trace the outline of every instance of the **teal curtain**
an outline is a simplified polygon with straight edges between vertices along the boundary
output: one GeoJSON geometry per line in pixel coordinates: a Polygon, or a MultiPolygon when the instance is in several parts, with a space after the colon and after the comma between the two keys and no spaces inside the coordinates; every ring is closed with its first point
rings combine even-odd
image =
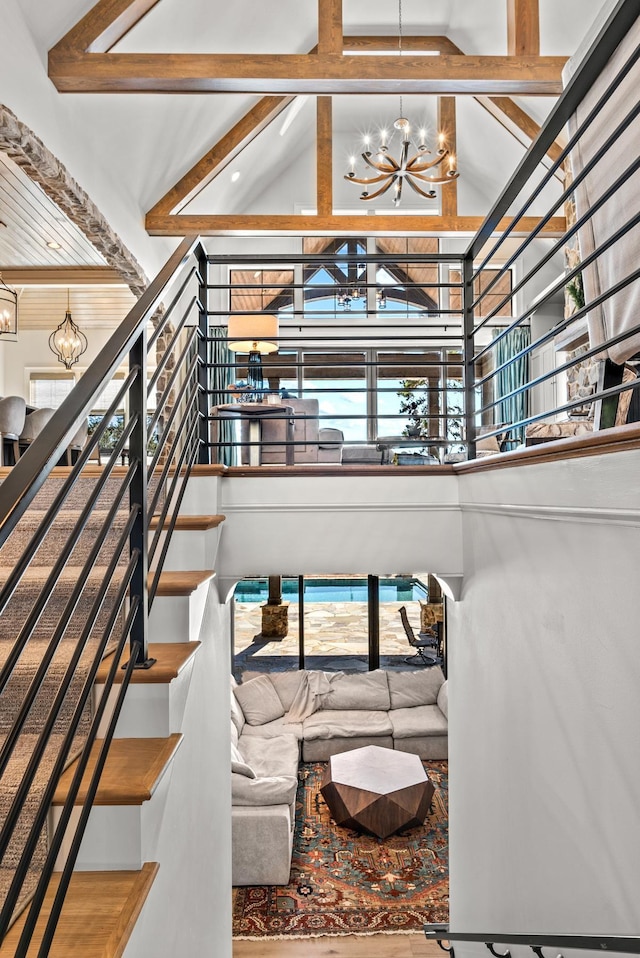
{"type": "MultiPolygon", "coordinates": [[[[495,423],[514,423],[528,416],[528,393],[525,391],[505,399],[501,399],[515,389],[527,383],[529,379],[529,354],[515,360],[508,366],[498,372],[495,378],[496,399],[501,400],[495,407],[495,423]]],[[[496,344],[495,353],[496,368],[511,359],[530,344],[531,340],[529,327],[520,327],[511,331],[496,344]]],[[[510,439],[518,443],[524,443],[525,425],[511,431],[510,439]]],[[[494,339],[501,330],[493,329],[494,339]]]]}
{"type": "MultiPolygon", "coordinates": [[[[226,340],[228,333],[228,327],[212,327],[211,332],[212,339],[210,360],[211,376],[210,386],[212,390],[211,407],[230,402],[230,397],[226,391],[234,379],[234,356],[228,348],[226,340]]],[[[216,422],[218,441],[224,444],[212,450],[212,460],[225,465],[234,465],[236,460],[236,450],[231,444],[234,440],[233,423],[231,419],[223,419],[216,422]]]]}

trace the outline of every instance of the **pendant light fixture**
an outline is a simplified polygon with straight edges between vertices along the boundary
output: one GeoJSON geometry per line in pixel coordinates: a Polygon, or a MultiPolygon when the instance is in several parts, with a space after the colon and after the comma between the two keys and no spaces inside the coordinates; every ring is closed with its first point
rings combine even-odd
{"type": "MultiPolygon", "coordinates": [[[[365,165],[375,171],[379,175],[368,177],[356,177],[356,156],[351,156],[349,172],[343,176],[346,181],[365,186],[359,197],[363,201],[370,201],[387,193],[389,189],[394,188],[393,202],[396,207],[400,205],[405,181],[415,193],[424,198],[431,199],[436,196],[435,185],[446,185],[459,177],[456,167],[456,159],[446,147],[445,133],[440,131],[435,159],[426,160],[427,155],[431,154],[426,141],[426,130],[422,129],[412,141],[410,121],[403,115],[403,101],[400,95],[400,116],[393,122],[393,127],[400,135],[400,152],[398,160],[390,152],[394,131],[381,130],[379,147],[372,149],[371,136],[364,137],[364,151],[361,155],[365,165]],[[448,169],[437,169],[448,156],[448,169]],[[380,187],[369,193],[368,187],[374,184],[380,187]],[[430,170],[435,171],[426,177],[425,173],[430,170]]],[[[399,55],[402,55],[402,0],[399,0],[399,55]]]]}
{"type": "Polygon", "coordinates": [[[56,356],[59,362],[63,364],[69,370],[77,363],[80,356],[86,352],[88,345],[87,338],[72,318],[70,308],[70,292],[68,288],[67,293],[67,308],[64,320],[49,337],[49,347],[56,356]]]}
{"type": "Polygon", "coordinates": [[[17,304],[18,296],[16,291],[4,283],[0,273],[0,335],[17,337],[17,321],[18,309],[17,304]]]}

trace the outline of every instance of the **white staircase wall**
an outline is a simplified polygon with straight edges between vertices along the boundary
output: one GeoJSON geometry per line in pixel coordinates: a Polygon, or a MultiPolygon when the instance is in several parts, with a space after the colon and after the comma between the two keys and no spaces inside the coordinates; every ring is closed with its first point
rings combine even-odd
{"type": "MultiPolygon", "coordinates": [[[[115,738],[167,737],[173,733],[181,732],[188,695],[196,659],[200,651],[199,649],[193,658],[189,661],[172,682],[156,684],[146,683],[129,685],[115,731],[115,738]]],[[[113,685],[111,689],[106,709],[98,733],[99,738],[104,736],[111,717],[120,686],[113,685]]],[[[100,699],[104,689],[104,685],[94,685],[94,707],[100,699]]]]}
{"type": "MultiPolygon", "coordinates": [[[[159,839],[165,816],[169,792],[175,761],[175,756],[163,774],[150,800],[139,805],[104,806],[93,805],[75,866],[75,870],[83,871],[102,870],[139,870],[145,862],[158,861],[159,839]]],[[[60,871],[64,865],[69,849],[69,841],[64,841],[55,868],[60,871]]],[[[57,807],[52,810],[52,827],[56,828],[62,809],[57,807]]],[[[80,813],[79,809],[74,810],[71,825],[73,829],[80,813]]]]}
{"type": "MultiPolygon", "coordinates": [[[[640,924],[638,893],[640,770],[638,759],[640,719],[640,648],[638,644],[640,543],[639,451],[461,476],[465,575],[461,602],[449,605],[450,701],[449,707],[451,927],[459,931],[637,935],[640,924]]],[[[486,954],[486,950],[456,944],[456,955],[486,954]]]]}
{"type": "MultiPolygon", "coordinates": [[[[209,581],[205,581],[188,596],[156,596],[149,614],[149,638],[151,642],[181,642],[198,641],[202,627],[209,593],[209,581]]],[[[192,571],[197,571],[197,567],[192,566],[192,571]]]]}
{"type": "Polygon", "coordinates": [[[462,523],[458,504],[457,477],[453,475],[375,476],[334,475],[330,476],[235,477],[221,480],[220,510],[226,517],[216,565],[217,575],[226,581],[249,575],[282,574],[384,574],[417,570],[431,570],[447,575],[460,575],[462,571],[462,523]]]}
{"type": "MultiPolygon", "coordinates": [[[[174,958],[179,955],[183,958],[231,958],[231,871],[229,722],[229,608],[219,604],[215,585],[210,582],[200,635],[202,645],[196,656],[181,727],[184,738],[171,766],[170,786],[163,805],[162,826],[157,835],[153,834],[155,849],[153,860],[160,862],[160,869],[124,953],[125,958],[174,958]]],[[[142,849],[147,854],[151,825],[141,830],[142,849]]]]}
{"type": "MultiPolygon", "coordinates": [[[[224,523],[217,527],[204,530],[174,530],[172,535],[163,566],[164,571],[185,571],[215,569],[219,541],[224,523]]],[[[162,550],[166,534],[162,532],[156,554],[159,559],[162,550]]]]}

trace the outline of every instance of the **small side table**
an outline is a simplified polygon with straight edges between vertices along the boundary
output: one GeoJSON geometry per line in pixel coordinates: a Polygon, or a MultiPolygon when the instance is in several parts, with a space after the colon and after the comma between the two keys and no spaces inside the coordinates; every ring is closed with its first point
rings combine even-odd
{"type": "Polygon", "coordinates": [[[417,827],[423,823],[428,812],[435,789],[433,783],[429,780],[419,757],[414,754],[376,746],[365,746],[334,755],[330,758],[321,787],[321,792],[337,825],[367,832],[384,839],[399,829],[417,827]]]}
{"type": "Polygon", "coordinates": [[[223,418],[244,418],[248,420],[249,428],[249,466],[261,466],[262,421],[265,416],[277,416],[286,417],[286,432],[285,461],[287,466],[294,464],[293,432],[294,428],[292,416],[294,411],[292,406],[280,404],[258,403],[235,403],[217,406],[218,412],[223,414],[223,418]]]}

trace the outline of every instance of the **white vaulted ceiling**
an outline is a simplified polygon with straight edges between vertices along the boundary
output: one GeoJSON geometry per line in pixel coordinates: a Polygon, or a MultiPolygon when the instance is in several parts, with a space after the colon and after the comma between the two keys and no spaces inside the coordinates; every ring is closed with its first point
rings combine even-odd
{"type": "MultiPolygon", "coordinates": [[[[144,215],[258,99],[246,94],[180,95],[58,94],[46,76],[46,53],[94,4],[94,0],[6,0],[6,24],[11,27],[16,49],[7,50],[0,67],[0,98],[43,139],[92,198],[150,274],[161,264],[174,241],[148,237],[144,230],[144,215]]],[[[281,0],[277,3],[258,3],[252,0],[161,0],[113,50],[120,52],[307,52],[316,42],[317,0],[281,0]]],[[[279,136],[280,118],[193,204],[201,212],[297,212],[314,204],[315,161],[310,147],[315,134],[312,96],[284,138],[279,136]],[[235,168],[243,173],[236,184],[229,180],[235,168]]],[[[481,215],[487,212],[525,151],[469,98],[459,98],[458,139],[460,214],[481,215]]],[[[404,34],[446,34],[468,54],[502,54],[506,52],[506,0],[403,0],[404,34]]],[[[601,0],[540,0],[541,54],[572,55],[602,4],[601,0]]],[[[342,199],[342,168],[350,150],[350,130],[361,130],[363,117],[385,124],[398,114],[396,97],[335,97],[334,185],[340,203],[358,207],[358,199],[342,199]]],[[[345,34],[397,34],[398,4],[392,0],[343,0],[345,34]]],[[[524,106],[541,121],[554,101],[547,98],[529,98],[524,106]]],[[[434,98],[424,98],[423,113],[435,116],[434,98]]],[[[0,266],[5,255],[0,247],[0,266]]]]}

